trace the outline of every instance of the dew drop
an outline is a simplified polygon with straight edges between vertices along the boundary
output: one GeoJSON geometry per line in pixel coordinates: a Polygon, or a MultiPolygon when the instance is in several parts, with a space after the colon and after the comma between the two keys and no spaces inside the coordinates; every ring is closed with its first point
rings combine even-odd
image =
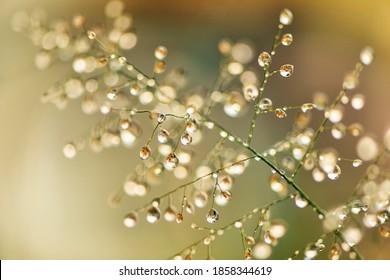
{"type": "Polygon", "coordinates": [[[258,58],[258,64],[262,67],[264,68],[265,67],[269,66],[272,60],[271,55],[267,52],[264,52],[260,53],[260,54],[258,58]]]}
{"type": "Polygon", "coordinates": [[[244,256],[245,260],[250,260],[252,257],[252,249],[250,248],[246,248],[244,251],[244,256]]]}
{"type": "Polygon", "coordinates": [[[267,98],[262,98],[259,103],[258,106],[261,111],[265,112],[271,110],[272,110],[272,106],[273,104],[271,99],[267,98]]]}
{"type": "Polygon", "coordinates": [[[341,173],[341,168],[337,165],[336,164],[334,168],[331,173],[330,171],[327,175],[329,179],[334,180],[338,179],[341,173]]]}
{"type": "Polygon", "coordinates": [[[157,122],[161,124],[161,123],[165,122],[166,118],[166,115],[164,114],[159,114],[157,118],[157,122]]]}
{"type": "Polygon", "coordinates": [[[148,159],[151,155],[152,152],[150,147],[148,146],[150,145],[146,145],[142,147],[140,151],[140,157],[143,161],[144,160],[148,159]]]}
{"type": "Polygon", "coordinates": [[[195,208],[194,204],[191,204],[193,203],[187,201],[186,205],[185,209],[186,207],[186,212],[190,214],[194,214],[195,212],[195,208]]]}
{"type": "Polygon", "coordinates": [[[331,148],[324,150],[320,153],[318,160],[319,162],[319,166],[327,173],[329,173],[333,171],[334,170],[337,163],[338,159],[337,151],[331,148]]]}
{"type": "Polygon", "coordinates": [[[352,163],[353,167],[358,167],[362,165],[363,163],[364,162],[360,159],[354,159],[352,163]]]}
{"type": "Polygon", "coordinates": [[[76,147],[73,143],[70,143],[66,144],[63,148],[63,152],[64,156],[70,159],[75,157],[77,153],[77,151],[76,147]]]}
{"type": "Polygon", "coordinates": [[[293,38],[292,34],[291,34],[287,33],[289,34],[285,34],[281,37],[281,41],[282,45],[287,46],[291,45],[292,41],[293,43],[293,38]]]}
{"type": "Polygon", "coordinates": [[[198,130],[199,126],[198,121],[195,119],[189,119],[186,124],[186,128],[185,128],[187,133],[192,134],[196,132],[198,130]]]}
{"type": "Polygon", "coordinates": [[[178,213],[176,216],[176,222],[179,224],[183,222],[184,218],[183,219],[183,214],[182,213],[178,213]]]}
{"type": "Polygon", "coordinates": [[[336,244],[333,244],[329,252],[329,259],[332,260],[338,260],[340,258],[341,252],[341,248],[339,244],[335,243],[336,244]]]}
{"type": "Polygon", "coordinates": [[[302,105],[301,104],[301,108],[302,112],[306,113],[306,112],[311,110],[315,108],[316,107],[315,104],[311,103],[306,103],[302,105]]]}
{"type": "Polygon", "coordinates": [[[161,129],[157,136],[158,142],[163,143],[161,144],[167,143],[170,137],[170,133],[165,129],[161,129]]]}
{"type": "Polygon", "coordinates": [[[296,206],[300,208],[304,208],[308,205],[308,201],[304,198],[298,193],[299,194],[296,194],[294,199],[295,201],[296,206]]]}
{"type": "Polygon", "coordinates": [[[343,86],[344,88],[350,90],[356,88],[358,84],[358,78],[353,74],[355,73],[349,73],[344,77],[343,86]]]}
{"type": "Polygon", "coordinates": [[[231,189],[233,185],[233,179],[230,175],[226,174],[221,174],[218,178],[218,184],[222,191],[227,191],[231,189]]]}
{"type": "Polygon", "coordinates": [[[156,74],[160,74],[164,72],[166,68],[166,63],[164,61],[160,61],[158,59],[155,63],[154,67],[154,71],[156,74]]]}
{"type": "Polygon", "coordinates": [[[363,126],[361,124],[357,123],[354,123],[350,125],[347,129],[347,130],[352,136],[357,137],[361,135],[363,131],[363,126]]]}
{"type": "Polygon", "coordinates": [[[356,110],[360,110],[364,107],[365,103],[365,96],[363,94],[357,93],[352,97],[351,102],[352,107],[356,110]]]}
{"type": "Polygon", "coordinates": [[[205,207],[208,201],[208,196],[206,192],[199,191],[195,191],[193,196],[193,200],[196,207],[201,208],[205,207]]]}
{"type": "Polygon", "coordinates": [[[333,137],[333,138],[337,139],[341,139],[345,136],[347,128],[346,127],[343,123],[338,123],[332,126],[331,133],[333,137]]]}
{"type": "Polygon", "coordinates": [[[294,66],[290,64],[285,64],[280,67],[280,75],[284,77],[290,77],[292,74],[294,70],[294,66]]]}
{"type": "Polygon", "coordinates": [[[253,236],[246,236],[245,239],[246,243],[251,246],[255,244],[255,240],[253,236]]]}
{"type": "Polygon", "coordinates": [[[207,222],[212,224],[217,222],[219,219],[219,215],[218,211],[214,208],[211,208],[206,215],[206,218],[207,222]]]}
{"type": "Polygon", "coordinates": [[[192,140],[192,136],[186,132],[181,136],[180,140],[183,145],[187,145],[191,144],[192,140]]]}
{"type": "Polygon", "coordinates": [[[110,89],[106,94],[106,95],[109,100],[113,100],[112,101],[117,99],[118,95],[117,89],[110,89]]]}
{"type": "Polygon", "coordinates": [[[282,10],[279,17],[279,22],[284,25],[289,25],[291,24],[293,19],[293,15],[291,11],[288,9],[286,8],[282,10]]]}
{"type": "Polygon", "coordinates": [[[96,33],[94,31],[90,30],[88,30],[87,33],[88,38],[92,40],[95,39],[96,39],[96,33]]]}
{"type": "Polygon", "coordinates": [[[138,221],[138,217],[137,213],[133,212],[130,212],[125,216],[123,221],[125,226],[129,228],[131,228],[135,227],[138,221]]]}
{"type": "Polygon", "coordinates": [[[362,63],[366,65],[370,65],[374,59],[374,49],[372,47],[368,46],[361,51],[360,55],[360,59],[362,63]]]}
{"type": "Polygon", "coordinates": [[[287,117],[287,113],[282,109],[280,108],[276,108],[274,112],[275,112],[275,115],[279,118],[283,118],[287,117]]]}
{"type": "Polygon", "coordinates": [[[146,214],[146,218],[147,222],[151,223],[155,223],[159,221],[160,217],[160,211],[157,207],[153,207],[149,209],[146,214]]]}
{"type": "Polygon", "coordinates": [[[270,256],[272,252],[272,248],[270,245],[263,242],[257,242],[253,247],[253,256],[257,259],[266,259],[270,256]]]}
{"type": "Polygon", "coordinates": [[[377,155],[379,151],[378,145],[376,141],[372,138],[368,136],[365,136],[360,139],[359,140],[356,147],[357,154],[361,160],[365,161],[369,161],[374,159],[377,155]]]}
{"type": "Polygon", "coordinates": [[[315,181],[318,182],[322,182],[325,178],[325,174],[322,170],[318,168],[314,168],[312,172],[312,176],[315,181]]]}
{"type": "Polygon", "coordinates": [[[169,168],[174,168],[178,166],[179,162],[179,161],[175,153],[171,153],[167,156],[166,161],[166,166],[169,168]]]}
{"type": "Polygon", "coordinates": [[[389,238],[390,236],[390,229],[386,228],[382,226],[381,227],[380,225],[379,230],[380,235],[386,238],[389,238]]]}
{"type": "Polygon", "coordinates": [[[245,86],[243,90],[244,96],[244,98],[248,101],[254,101],[259,96],[259,92],[256,86],[250,84],[250,85],[245,86]]]}
{"type": "Polygon", "coordinates": [[[175,207],[171,205],[167,207],[167,208],[164,212],[164,218],[166,221],[171,222],[175,220],[177,213],[177,211],[175,207]]]}
{"type": "Polygon", "coordinates": [[[158,46],[155,50],[154,55],[156,59],[160,60],[164,60],[166,58],[168,51],[166,47],[164,46],[158,46]]]}

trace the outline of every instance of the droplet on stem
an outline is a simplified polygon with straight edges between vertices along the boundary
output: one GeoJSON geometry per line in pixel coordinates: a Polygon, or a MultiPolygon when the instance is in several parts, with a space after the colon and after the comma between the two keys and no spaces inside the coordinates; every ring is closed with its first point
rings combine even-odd
{"type": "Polygon", "coordinates": [[[160,217],[160,211],[157,207],[153,207],[149,209],[146,214],[146,218],[147,222],[151,223],[155,223],[159,221],[160,217]]]}
{"type": "Polygon", "coordinates": [[[283,118],[287,117],[287,113],[282,109],[280,108],[276,108],[275,111],[275,115],[279,118],[283,118]]]}
{"type": "Polygon", "coordinates": [[[291,11],[288,9],[286,8],[281,11],[279,18],[280,23],[284,25],[289,25],[291,24],[293,19],[293,15],[291,11]]]}
{"type": "Polygon", "coordinates": [[[217,222],[219,219],[219,215],[218,211],[214,208],[211,208],[206,215],[206,218],[207,222],[212,224],[217,222]]]}
{"type": "Polygon", "coordinates": [[[148,159],[151,155],[152,152],[150,147],[148,146],[150,145],[146,145],[142,147],[140,151],[140,157],[143,161],[144,160],[148,159]]]}
{"type": "Polygon", "coordinates": [[[179,162],[179,161],[175,153],[171,153],[167,156],[166,161],[166,166],[169,168],[173,168],[177,167],[177,166],[179,162]]]}
{"type": "Polygon", "coordinates": [[[280,67],[280,75],[284,77],[290,77],[292,74],[294,70],[294,66],[290,64],[285,64],[280,67]]]}
{"type": "Polygon", "coordinates": [[[125,226],[129,228],[131,228],[135,227],[138,221],[138,217],[137,213],[133,212],[129,213],[125,216],[123,221],[125,226]]]}
{"type": "Polygon", "coordinates": [[[281,37],[281,41],[282,45],[287,46],[291,45],[292,41],[293,43],[293,38],[292,34],[291,34],[287,33],[289,34],[285,34],[281,37]]]}
{"type": "Polygon", "coordinates": [[[258,64],[262,67],[264,68],[265,67],[270,65],[272,60],[271,55],[267,52],[264,52],[260,53],[260,54],[258,58],[258,64]]]}

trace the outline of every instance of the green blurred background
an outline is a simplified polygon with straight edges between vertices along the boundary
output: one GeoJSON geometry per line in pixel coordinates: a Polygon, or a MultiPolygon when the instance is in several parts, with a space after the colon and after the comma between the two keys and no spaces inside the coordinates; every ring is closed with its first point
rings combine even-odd
{"type": "MultiPolygon", "coordinates": [[[[100,154],[84,151],[71,161],[62,156],[62,147],[65,142],[85,132],[96,121],[96,117],[86,117],[81,112],[79,102],[73,102],[64,112],[39,102],[40,94],[68,72],[64,65],[54,65],[48,72],[34,69],[33,60],[36,49],[24,35],[13,32],[10,27],[11,15],[20,10],[30,11],[39,5],[47,11],[49,20],[60,18],[70,19],[76,13],[86,14],[88,26],[102,21],[105,1],[1,0],[0,5],[1,63],[0,74],[0,259],[166,259],[207,233],[190,230],[189,225],[194,221],[202,223],[205,211],[199,210],[194,218],[188,217],[182,225],[174,225],[162,221],[155,225],[149,225],[142,221],[139,227],[129,230],[122,225],[122,218],[125,213],[148,201],[155,195],[171,187],[164,185],[144,200],[126,199],[116,210],[107,206],[107,196],[120,187],[138,159],[138,150],[130,151],[124,148],[105,150],[100,154]]],[[[125,54],[128,60],[147,72],[152,70],[154,48],[161,44],[169,47],[168,70],[180,66],[189,71],[188,89],[200,85],[211,86],[218,72],[219,55],[216,46],[220,39],[227,37],[234,40],[247,39],[252,41],[257,53],[270,49],[280,10],[287,7],[295,14],[293,24],[287,30],[294,35],[294,42],[290,47],[279,50],[275,64],[290,63],[295,65],[294,75],[289,79],[274,78],[266,91],[279,106],[300,104],[311,101],[313,92],[321,90],[333,97],[339,92],[345,72],[352,69],[363,47],[370,44],[376,51],[375,63],[363,71],[359,91],[367,96],[366,107],[361,111],[347,110],[345,123],[360,122],[381,141],[383,132],[389,123],[390,16],[390,1],[271,1],[259,0],[237,1],[180,1],[132,0],[126,1],[126,8],[133,16],[138,36],[138,43],[135,49],[125,54]]],[[[267,188],[268,169],[258,163],[252,163],[245,175],[237,179],[234,189],[235,198],[230,206],[221,210],[221,225],[239,217],[252,208],[277,198],[267,188]]],[[[288,223],[289,234],[280,241],[271,258],[286,258],[298,249],[317,238],[321,231],[321,225],[310,209],[296,209],[290,201],[275,209],[274,218],[284,218],[288,223]]],[[[335,182],[315,183],[307,176],[299,177],[298,182],[324,209],[331,209],[346,201],[364,170],[345,167],[341,178],[335,182]]],[[[280,120],[265,118],[260,120],[256,132],[254,146],[260,150],[283,137],[291,126],[292,118],[280,120]]],[[[239,231],[232,230],[214,243],[215,258],[230,259],[243,258],[239,231]]],[[[367,231],[360,249],[367,259],[390,259],[389,241],[367,231]]],[[[351,137],[336,141],[325,135],[318,145],[336,145],[344,157],[355,158],[355,139],[351,137]]],[[[225,123],[240,135],[245,136],[249,117],[225,123]]],[[[320,113],[313,120],[318,123],[320,113]]],[[[220,116],[221,121],[229,121],[220,116]]]]}

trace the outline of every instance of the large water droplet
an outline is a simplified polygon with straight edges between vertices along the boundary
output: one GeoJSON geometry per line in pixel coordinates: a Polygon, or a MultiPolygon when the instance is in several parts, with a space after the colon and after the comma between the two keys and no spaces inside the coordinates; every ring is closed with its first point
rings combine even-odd
{"type": "Polygon", "coordinates": [[[211,208],[206,215],[206,219],[208,223],[216,223],[219,219],[219,214],[217,210],[213,208],[211,208]]]}
{"type": "Polygon", "coordinates": [[[147,145],[146,145],[142,147],[140,151],[140,157],[143,161],[144,160],[148,159],[151,155],[152,152],[150,147],[147,145]]]}
{"type": "Polygon", "coordinates": [[[291,11],[288,9],[286,8],[281,11],[279,18],[280,23],[284,25],[289,25],[291,24],[293,19],[293,15],[291,11]]]}
{"type": "Polygon", "coordinates": [[[280,75],[284,77],[290,77],[292,74],[294,70],[294,66],[290,64],[285,64],[280,67],[280,75]]]}
{"type": "Polygon", "coordinates": [[[131,228],[135,226],[136,226],[138,220],[138,216],[137,213],[133,212],[130,213],[125,216],[123,221],[125,226],[129,228],[131,228]]]}
{"type": "Polygon", "coordinates": [[[271,55],[267,52],[264,52],[260,53],[260,54],[258,58],[258,62],[261,67],[264,67],[269,66],[272,60],[271,55]]]}
{"type": "Polygon", "coordinates": [[[146,218],[147,222],[151,223],[155,223],[159,221],[160,217],[161,214],[159,209],[157,207],[153,207],[149,209],[146,214],[146,218]]]}
{"type": "Polygon", "coordinates": [[[299,194],[296,194],[294,199],[295,201],[296,206],[300,208],[303,208],[307,206],[308,205],[308,201],[304,198],[298,193],[299,194]]]}

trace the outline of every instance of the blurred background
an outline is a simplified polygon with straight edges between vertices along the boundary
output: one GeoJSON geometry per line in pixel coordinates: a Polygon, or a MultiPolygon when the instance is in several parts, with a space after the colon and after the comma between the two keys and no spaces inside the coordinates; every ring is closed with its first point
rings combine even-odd
{"type": "MultiPolygon", "coordinates": [[[[62,148],[67,141],[85,133],[98,118],[83,115],[78,101],[72,102],[66,110],[58,111],[53,105],[44,105],[39,101],[41,93],[67,73],[70,65],[57,64],[45,71],[35,70],[34,57],[37,50],[23,34],[12,32],[10,25],[12,15],[19,10],[30,11],[39,5],[48,12],[48,21],[61,18],[70,20],[75,13],[83,13],[87,19],[87,26],[104,21],[104,1],[1,0],[0,5],[1,63],[0,74],[0,259],[162,259],[169,258],[207,233],[190,230],[191,222],[203,223],[204,210],[179,225],[162,221],[153,226],[143,221],[134,230],[123,227],[122,219],[127,212],[151,200],[156,193],[164,193],[164,188],[143,199],[126,199],[117,209],[110,208],[106,202],[110,194],[121,187],[126,176],[134,167],[138,160],[138,149],[130,150],[124,148],[110,149],[96,155],[87,149],[71,160],[64,158],[62,148]]],[[[271,47],[281,8],[288,7],[294,14],[293,24],[285,29],[294,35],[294,43],[288,48],[280,47],[274,64],[292,63],[296,71],[290,79],[272,78],[266,92],[279,106],[300,104],[311,101],[313,92],[323,91],[334,97],[339,93],[345,73],[353,68],[363,47],[369,45],[375,49],[376,55],[375,63],[364,69],[357,91],[366,95],[366,105],[362,111],[347,110],[345,123],[360,122],[380,142],[390,119],[389,103],[390,31],[390,2],[385,0],[371,1],[348,0],[344,1],[273,1],[259,0],[237,1],[179,1],[130,0],[126,1],[126,10],[132,14],[138,37],[138,45],[126,54],[127,59],[149,74],[153,66],[153,51],[157,45],[165,45],[169,51],[167,60],[168,70],[180,66],[189,72],[188,89],[202,85],[210,87],[217,75],[220,57],[217,47],[219,41],[226,37],[235,40],[249,39],[258,53],[271,47]]],[[[234,199],[229,207],[221,209],[220,226],[239,217],[254,207],[259,206],[276,198],[267,188],[268,170],[258,162],[252,163],[245,174],[236,180],[234,199]]],[[[296,209],[290,201],[275,209],[273,216],[287,220],[289,232],[279,243],[271,258],[283,259],[317,238],[321,232],[321,224],[309,208],[296,209]]],[[[334,182],[316,183],[305,175],[297,181],[324,209],[331,209],[346,201],[351,194],[365,167],[353,169],[346,166],[340,179],[334,182]]],[[[260,150],[283,138],[291,126],[293,117],[281,120],[267,118],[259,121],[253,146],[260,150]]],[[[234,259],[243,257],[240,233],[232,229],[214,243],[215,258],[234,259]]],[[[360,248],[367,259],[390,259],[389,241],[367,230],[360,248]]],[[[345,158],[356,158],[355,145],[356,139],[351,136],[337,142],[326,135],[317,145],[335,145],[345,158]]],[[[228,126],[244,137],[250,116],[231,121],[228,126]]],[[[146,125],[144,132],[148,138],[149,131],[146,125]]],[[[176,182],[167,182],[167,189],[176,182]]]]}

